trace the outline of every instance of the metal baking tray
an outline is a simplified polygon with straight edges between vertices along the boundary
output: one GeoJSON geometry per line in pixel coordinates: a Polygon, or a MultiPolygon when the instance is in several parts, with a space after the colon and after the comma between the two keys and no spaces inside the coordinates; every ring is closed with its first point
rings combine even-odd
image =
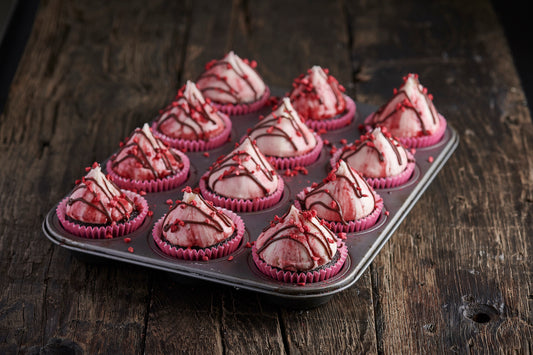
{"type": "MultiPolygon", "coordinates": [[[[325,145],[319,159],[307,168],[308,173],[289,177],[283,175],[284,171],[278,171],[285,181],[285,190],[282,200],[272,208],[256,212],[238,213],[246,224],[246,232],[239,247],[231,256],[205,261],[190,261],[173,258],[160,251],[152,238],[152,226],[169,208],[165,201],[169,199],[175,200],[182,197],[181,188],[159,193],[149,193],[144,196],[154,214],[146,219],[142,226],[133,233],[119,238],[95,240],[78,237],[65,231],[59,222],[55,212],[57,204],[50,210],[43,221],[42,228],[45,235],[50,241],[79,255],[96,257],[100,259],[124,262],[170,273],[175,276],[185,276],[196,281],[202,280],[257,292],[270,301],[289,307],[313,307],[326,303],[336,294],[352,286],[363,273],[400,224],[455,150],[459,142],[458,134],[448,123],[444,137],[437,145],[417,149],[415,154],[416,168],[410,180],[400,187],[375,190],[383,198],[384,208],[376,225],[366,231],[348,234],[346,242],[349,252],[345,264],[337,275],[325,281],[301,285],[284,283],[270,278],[259,271],[252,260],[251,248],[246,245],[256,239],[264,228],[275,215],[283,215],[300,191],[314,182],[320,182],[330,170],[330,147],[325,145]],[[123,241],[127,237],[132,239],[130,243],[123,241]],[[127,251],[132,246],[133,252],[127,251]]],[[[201,152],[187,154],[191,162],[190,176],[182,186],[196,187],[200,177],[218,157],[231,151],[235,144],[257,120],[260,114],[266,115],[270,112],[270,108],[257,113],[231,117],[233,124],[231,141],[221,147],[209,151],[208,158],[201,152]]],[[[367,116],[375,110],[373,106],[357,103],[356,117],[351,124],[343,128],[323,134],[321,138],[329,140],[330,144],[339,147],[341,139],[353,141],[360,136],[359,126],[367,116]]],[[[100,163],[105,168],[105,162],[100,163]]]]}

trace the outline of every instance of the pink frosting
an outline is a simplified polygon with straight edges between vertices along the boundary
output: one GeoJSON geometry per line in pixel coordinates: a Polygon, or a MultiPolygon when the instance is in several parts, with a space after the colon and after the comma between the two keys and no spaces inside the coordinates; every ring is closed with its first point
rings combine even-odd
{"type": "Polygon", "coordinates": [[[243,60],[232,51],[220,60],[213,60],[206,64],[205,70],[197,80],[197,86],[206,98],[210,99],[217,103],[226,104],[230,104],[251,103],[260,100],[265,92],[266,86],[263,80],[258,73],[254,69],[258,64],[254,61],[243,60]]]}
{"type": "Polygon", "coordinates": [[[400,138],[407,137],[418,137],[432,135],[439,129],[439,115],[432,101],[433,97],[427,91],[419,82],[417,74],[410,74],[403,78],[404,81],[400,88],[394,91],[394,96],[374,113],[369,124],[374,126],[379,125],[386,127],[392,135],[400,138]]]}
{"type": "Polygon", "coordinates": [[[277,218],[271,222],[270,227],[260,234],[255,244],[255,247],[260,258],[271,266],[279,268],[283,270],[298,272],[312,270],[328,263],[332,260],[337,251],[337,238],[335,234],[320,222],[312,211],[300,211],[292,205],[288,212],[282,218],[277,218]]]}
{"type": "Polygon", "coordinates": [[[218,135],[225,129],[225,125],[217,109],[206,100],[193,82],[187,81],[186,85],[181,88],[178,93],[175,100],[166,108],[161,113],[157,121],[156,126],[157,130],[169,137],[190,140],[205,140],[218,135]]]}
{"type": "Polygon", "coordinates": [[[255,141],[261,152],[267,156],[282,157],[291,157],[303,155],[312,150],[317,144],[317,140],[312,132],[301,119],[291,104],[289,98],[284,98],[280,104],[267,116],[263,118],[253,127],[249,133],[250,138],[255,141]]]}
{"type": "Polygon", "coordinates": [[[256,144],[248,137],[230,153],[228,155],[219,157],[215,163],[210,168],[209,174],[207,176],[207,184],[210,189],[219,195],[234,199],[244,199],[248,200],[260,198],[271,195],[278,189],[279,183],[279,177],[275,170],[268,160],[260,151],[256,144]]]}
{"type": "Polygon", "coordinates": [[[177,202],[170,211],[166,214],[162,224],[162,233],[166,240],[172,244],[182,247],[197,247],[204,248],[212,246],[230,237],[235,230],[235,226],[230,217],[227,216],[210,202],[205,200],[202,196],[192,191],[190,187],[186,187],[184,190],[183,200],[177,202]]]}
{"type": "Polygon", "coordinates": [[[315,210],[318,217],[326,220],[346,223],[363,218],[371,214],[375,209],[378,199],[370,185],[360,176],[358,172],[351,168],[342,160],[341,160],[336,168],[332,170],[324,180],[319,184],[313,186],[309,189],[304,190],[304,195],[302,203],[304,208],[310,210],[315,210]]]}
{"type": "Polygon", "coordinates": [[[360,173],[365,177],[376,178],[388,177],[398,175],[404,171],[411,160],[405,147],[394,137],[387,131],[386,127],[376,127],[373,131],[366,133],[353,143],[343,148],[340,158],[346,161],[348,165],[360,173]]]}
{"type": "Polygon", "coordinates": [[[293,88],[289,96],[292,103],[295,109],[304,120],[321,120],[331,118],[344,112],[346,107],[346,103],[343,95],[344,89],[333,76],[329,75],[329,71],[318,66],[314,66],[308,70],[306,75],[301,75],[293,81],[293,88]]]}
{"type": "Polygon", "coordinates": [[[169,147],[158,138],[153,136],[151,128],[145,123],[142,129],[138,128],[134,131],[132,136],[125,143],[121,143],[121,148],[118,153],[112,156],[111,161],[111,167],[116,174],[124,178],[135,180],[152,180],[176,174],[184,168],[184,164],[179,154],[169,147]]]}
{"type": "Polygon", "coordinates": [[[77,182],[76,186],[68,198],[66,206],[66,215],[75,220],[81,222],[93,224],[107,224],[112,222],[127,221],[134,208],[134,202],[101,172],[101,167],[95,162],[87,175],[77,182]]]}

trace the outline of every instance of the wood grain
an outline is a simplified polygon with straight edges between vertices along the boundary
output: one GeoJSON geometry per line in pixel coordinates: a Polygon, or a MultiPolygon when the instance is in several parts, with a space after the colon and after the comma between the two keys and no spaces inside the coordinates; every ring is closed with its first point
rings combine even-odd
{"type": "Polygon", "coordinates": [[[408,353],[532,353],[531,266],[533,183],[533,125],[505,38],[489,1],[397,2],[391,0],[346,2],[269,1],[97,2],[41,1],[34,28],[11,89],[4,113],[0,117],[0,283],[0,353],[180,353],[408,353]],[[434,97],[438,109],[460,133],[461,145],[357,284],[317,308],[301,310],[271,304],[257,294],[217,285],[179,280],[166,274],[118,263],[99,263],[83,260],[44,239],[40,227],[46,212],[69,191],[86,166],[109,156],[123,137],[155,115],[187,80],[197,78],[206,62],[233,49],[238,55],[256,60],[267,83],[278,88],[288,87],[293,78],[314,64],[326,66],[358,101],[380,106],[408,72],[417,72],[434,97]]]}

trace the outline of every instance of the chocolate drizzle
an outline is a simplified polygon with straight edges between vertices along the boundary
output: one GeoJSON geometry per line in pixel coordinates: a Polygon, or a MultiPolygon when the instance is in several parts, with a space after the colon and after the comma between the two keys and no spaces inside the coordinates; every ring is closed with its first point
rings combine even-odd
{"type": "Polygon", "coordinates": [[[255,157],[245,150],[235,149],[227,156],[221,156],[211,168],[209,176],[210,176],[219,171],[225,171],[212,184],[211,189],[215,190],[216,184],[221,181],[241,176],[245,176],[252,180],[263,192],[265,196],[273,192],[268,190],[257,178],[255,174],[259,173],[263,174],[269,181],[274,181],[275,171],[270,169],[270,164],[264,160],[256,145],[251,141],[250,137],[246,137],[254,153],[255,157]],[[243,161],[250,161],[250,159],[257,170],[251,170],[242,164],[243,161]]]}
{"type": "MultiPolygon", "coordinates": [[[[337,214],[342,223],[346,225],[349,223],[345,218],[341,203],[330,190],[325,187],[330,181],[339,180],[345,180],[352,190],[354,196],[359,199],[368,196],[363,194],[363,189],[357,179],[354,170],[350,168],[346,165],[349,177],[347,176],[338,174],[338,168],[334,169],[321,183],[312,188],[312,190],[306,193],[303,202],[304,206],[311,211],[315,205],[322,206],[322,207],[337,214]],[[325,194],[332,200],[329,204],[320,199],[312,202],[308,205],[307,201],[309,197],[316,195],[321,193],[325,194]]],[[[371,191],[371,188],[364,178],[358,179],[363,182],[364,186],[372,197],[374,207],[376,204],[376,199],[374,195],[371,191]]]]}
{"type": "Polygon", "coordinates": [[[135,206],[133,201],[125,194],[121,192],[120,195],[116,195],[108,186],[108,184],[112,185],[117,191],[121,190],[111,181],[107,179],[107,184],[101,184],[94,178],[90,177],[83,177],[82,179],[72,191],[71,196],[77,191],[83,189],[90,192],[94,197],[90,202],[82,197],[76,198],[69,198],[67,202],[67,206],[71,206],[78,202],[85,204],[93,208],[105,216],[107,220],[105,224],[113,222],[112,212],[114,208],[122,217],[115,222],[126,221],[131,217],[131,214],[124,203],[124,201],[134,208],[135,206]],[[109,201],[106,205],[102,200],[101,195],[104,195],[109,201]]]}
{"type": "MultiPolygon", "coordinates": [[[[346,161],[351,157],[361,150],[362,148],[367,147],[375,151],[377,155],[380,162],[385,162],[385,157],[384,153],[377,148],[374,142],[377,139],[373,133],[368,133],[363,135],[352,145],[344,147],[340,158],[346,161]]],[[[398,163],[400,166],[404,163],[399,150],[400,143],[394,139],[390,133],[386,132],[381,132],[387,142],[395,153],[398,163]]]]}
{"type": "Polygon", "coordinates": [[[183,94],[183,88],[178,94],[176,100],[166,107],[157,122],[157,129],[161,132],[161,126],[169,120],[174,120],[177,124],[190,129],[195,134],[195,139],[207,141],[209,138],[205,129],[205,122],[209,122],[215,125],[220,121],[221,123],[219,114],[214,107],[213,107],[201,97],[197,97],[195,92],[190,93],[198,103],[196,104],[187,100],[187,99],[183,94]],[[212,110],[211,114],[218,116],[219,121],[213,119],[206,109],[210,109],[212,110]],[[175,109],[179,110],[178,114],[171,112],[175,109]],[[201,118],[201,120],[194,119],[198,114],[201,118]],[[181,115],[184,119],[179,119],[181,115]]]}
{"type": "MultiPolygon", "coordinates": [[[[372,118],[373,125],[378,125],[382,124],[392,117],[393,117],[400,111],[408,110],[414,112],[421,127],[423,135],[430,135],[423,120],[421,113],[415,107],[411,99],[407,94],[408,93],[400,89],[391,99],[377,110],[372,118]],[[383,117],[381,117],[382,113],[394,102],[398,102],[392,111],[383,117]]],[[[411,77],[415,78],[417,92],[423,97],[431,115],[432,122],[437,125],[438,119],[438,115],[435,110],[431,100],[428,96],[426,90],[420,88],[420,85],[416,75],[412,76],[404,77],[404,82],[403,87],[408,78],[411,77]]]]}
{"type": "Polygon", "coordinates": [[[295,117],[290,110],[286,108],[284,102],[283,104],[285,108],[282,115],[276,116],[274,112],[269,117],[265,118],[253,127],[248,135],[254,139],[259,139],[262,137],[279,137],[283,138],[290,143],[294,151],[299,151],[298,146],[294,143],[293,138],[290,134],[276,125],[279,124],[284,120],[288,121],[292,127],[296,135],[302,137],[306,146],[310,143],[306,133],[300,124],[298,124],[299,117],[295,117]],[[255,133],[263,129],[264,131],[260,133],[255,133]]]}
{"type": "MultiPolygon", "coordinates": [[[[262,246],[257,249],[257,253],[260,254],[274,244],[286,240],[291,240],[298,244],[306,253],[309,260],[314,262],[318,261],[314,251],[310,248],[308,240],[315,239],[324,248],[330,261],[334,256],[331,244],[336,242],[337,238],[328,228],[320,228],[320,222],[313,216],[311,211],[297,212],[305,215],[301,217],[304,222],[288,219],[288,214],[292,209],[284,214],[281,218],[276,218],[262,233],[267,233],[269,229],[274,228],[279,224],[285,224],[266,239],[262,246]]],[[[300,271],[308,271],[306,270],[297,270],[300,271]]]]}
{"type": "Polygon", "coordinates": [[[134,131],[134,135],[142,135],[147,143],[148,143],[156,154],[152,158],[142,149],[139,137],[134,137],[121,147],[118,153],[112,157],[112,168],[114,168],[127,159],[133,159],[140,163],[143,168],[149,169],[152,173],[155,179],[162,178],[169,175],[174,175],[179,171],[175,166],[177,165],[177,168],[183,168],[183,163],[181,157],[171,149],[170,149],[160,140],[152,135],[149,138],[143,129],[138,128],[134,131]],[[152,159],[160,159],[164,162],[165,169],[161,174],[157,171],[152,163],[152,159]],[[123,151],[130,149],[119,161],[117,158],[123,151]],[[173,164],[172,159],[177,163],[173,164]]]}
{"type": "MultiPolygon", "coordinates": [[[[230,85],[226,76],[222,76],[212,72],[215,67],[225,66],[226,70],[231,71],[243,81],[244,81],[249,88],[254,92],[254,100],[258,100],[263,93],[258,93],[248,76],[240,65],[238,60],[235,61],[235,66],[228,61],[223,59],[218,61],[214,60],[206,64],[206,71],[199,76],[196,83],[199,83],[203,80],[213,78],[218,82],[222,83],[224,87],[212,86],[204,86],[200,85],[200,91],[204,94],[209,91],[216,91],[224,93],[233,98],[236,103],[243,103],[240,97],[238,89],[230,85]]],[[[259,75],[250,65],[250,69],[254,71],[259,76],[259,75]]]]}
{"type": "Polygon", "coordinates": [[[201,195],[197,194],[197,195],[201,200],[204,205],[208,207],[210,214],[204,211],[195,203],[180,201],[168,212],[163,221],[163,231],[166,232],[175,228],[179,228],[188,224],[195,224],[205,226],[212,228],[217,232],[222,233],[223,229],[222,223],[229,227],[233,225],[231,218],[220,211],[204,199],[201,195]],[[169,217],[173,211],[178,208],[191,208],[198,212],[205,219],[201,220],[176,220],[172,222],[168,221],[169,217]],[[217,221],[215,217],[219,218],[221,222],[217,221]]]}

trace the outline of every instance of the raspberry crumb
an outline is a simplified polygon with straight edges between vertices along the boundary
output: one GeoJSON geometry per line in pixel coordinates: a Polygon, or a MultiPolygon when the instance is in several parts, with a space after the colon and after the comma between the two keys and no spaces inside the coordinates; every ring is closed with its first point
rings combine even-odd
{"type": "Polygon", "coordinates": [[[388,216],[390,215],[390,212],[389,211],[385,211],[385,215],[388,216]]]}
{"type": "Polygon", "coordinates": [[[126,243],[130,243],[131,242],[131,238],[128,237],[124,239],[125,244],[126,243]]]}
{"type": "Polygon", "coordinates": [[[251,248],[251,246],[250,242],[247,242],[245,246],[247,248],[251,248]]]}
{"type": "Polygon", "coordinates": [[[428,161],[430,163],[432,163],[434,160],[435,159],[431,156],[429,156],[428,161]]]}
{"type": "Polygon", "coordinates": [[[298,282],[297,285],[300,286],[305,286],[306,283],[304,282],[298,282]]]}
{"type": "Polygon", "coordinates": [[[150,209],[147,213],[148,216],[153,216],[153,211],[151,210],[150,209]]]}
{"type": "Polygon", "coordinates": [[[209,157],[209,152],[204,152],[203,155],[205,157],[209,157]]]}
{"type": "Polygon", "coordinates": [[[204,255],[202,258],[203,261],[208,261],[209,260],[208,256],[204,255]]]}
{"type": "Polygon", "coordinates": [[[129,247],[128,250],[128,252],[133,253],[134,252],[134,248],[133,247],[129,247]]]}
{"type": "Polygon", "coordinates": [[[111,233],[106,233],[105,238],[106,239],[112,239],[113,237],[111,233]]]}
{"type": "Polygon", "coordinates": [[[228,259],[228,261],[231,261],[235,258],[233,256],[229,256],[228,259]]]}

